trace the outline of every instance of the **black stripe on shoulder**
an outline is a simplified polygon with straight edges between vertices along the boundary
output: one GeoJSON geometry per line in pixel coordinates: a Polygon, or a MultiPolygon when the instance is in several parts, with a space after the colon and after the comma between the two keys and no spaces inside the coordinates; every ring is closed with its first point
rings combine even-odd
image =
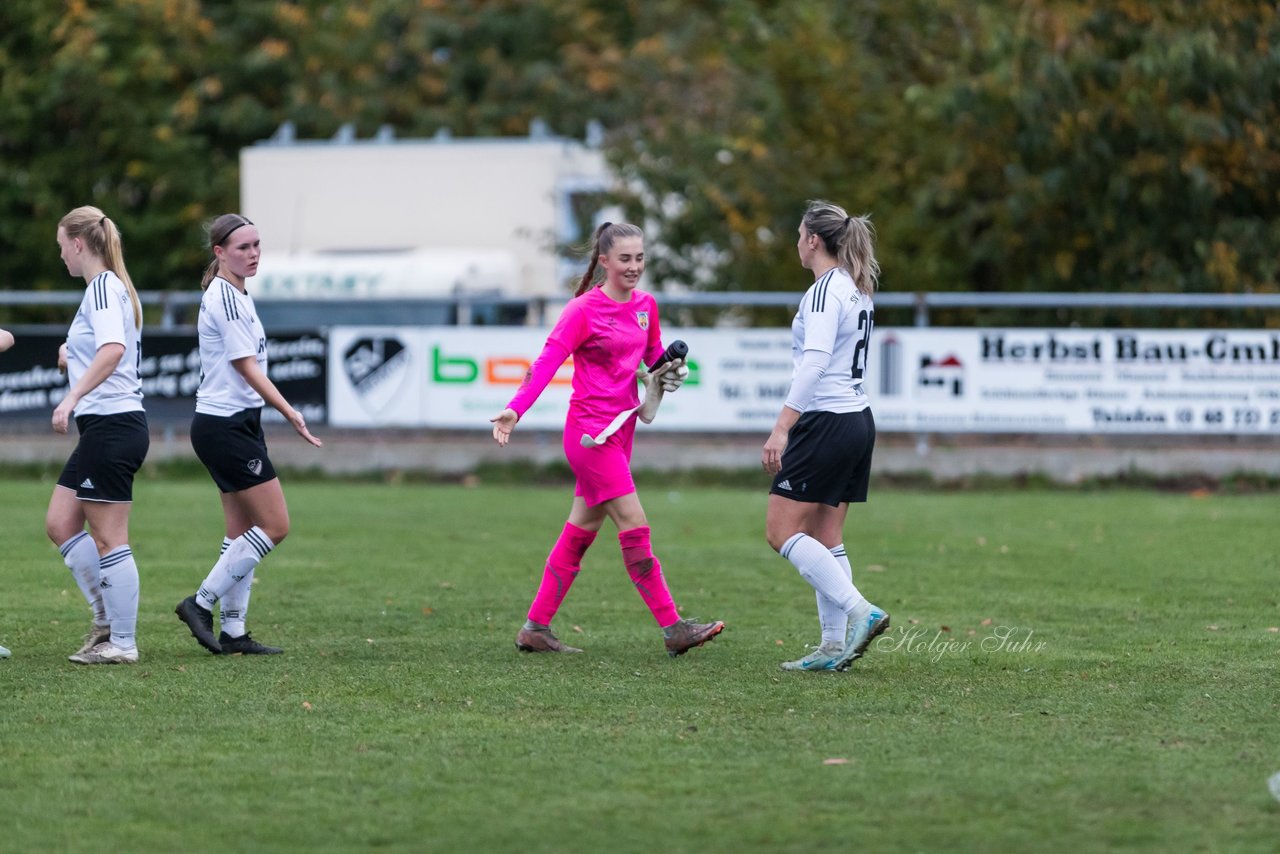
{"type": "Polygon", "coordinates": [[[94,306],[95,311],[107,308],[106,273],[105,271],[94,278],[90,284],[93,290],[94,306]]]}
{"type": "Polygon", "coordinates": [[[811,310],[818,312],[825,311],[826,296],[829,283],[834,273],[834,267],[833,270],[829,271],[816,283],[813,289],[813,295],[811,303],[811,310]]]}
{"type": "Polygon", "coordinates": [[[234,320],[238,319],[238,303],[233,292],[234,287],[225,281],[221,281],[222,295],[224,310],[227,320],[234,320]]]}

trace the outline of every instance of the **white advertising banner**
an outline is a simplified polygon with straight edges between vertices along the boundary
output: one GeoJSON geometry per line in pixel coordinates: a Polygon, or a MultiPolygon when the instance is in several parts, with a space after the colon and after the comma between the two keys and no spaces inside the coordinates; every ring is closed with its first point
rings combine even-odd
{"type": "MultiPolygon", "coordinates": [[[[1280,434],[1280,332],[1242,331],[892,328],[876,330],[865,381],[879,430],[913,432],[1032,432],[1280,434]]],[[[336,426],[409,426],[488,430],[488,419],[507,404],[543,345],[547,329],[464,327],[338,327],[330,335],[330,422],[336,426]]],[[[666,343],[680,337],[689,344],[691,376],[682,389],[666,397],[657,420],[641,430],[769,432],[788,391],[792,370],[789,329],[728,330],[663,328],[666,343]]],[[[568,361],[522,422],[527,428],[560,429],[567,407],[573,366],[568,361]]]]}
{"type": "MultiPolygon", "coordinates": [[[[427,403],[424,422],[426,426],[441,428],[490,428],[489,419],[504,409],[523,381],[527,371],[542,349],[550,329],[509,328],[433,327],[427,331],[425,388],[427,403]]],[[[572,360],[568,360],[558,371],[548,386],[520,421],[523,428],[563,429],[571,391],[572,360]]]]}
{"type": "Polygon", "coordinates": [[[875,334],[868,387],[878,428],[893,431],[936,432],[1000,432],[1280,434],[1280,332],[1250,330],[886,329],[875,334]]]}
{"type": "MultiPolygon", "coordinates": [[[[717,431],[770,429],[790,385],[790,334],[775,329],[739,331],[663,328],[664,344],[681,338],[690,346],[690,376],[679,391],[665,396],[659,416],[643,430],[717,431]]],[[[527,370],[542,348],[549,330],[444,327],[428,329],[426,389],[426,426],[457,429],[487,425],[490,417],[503,409],[521,383],[527,370]]],[[[571,389],[572,360],[566,362],[532,409],[522,418],[522,426],[549,429],[562,429],[571,389]]]]}

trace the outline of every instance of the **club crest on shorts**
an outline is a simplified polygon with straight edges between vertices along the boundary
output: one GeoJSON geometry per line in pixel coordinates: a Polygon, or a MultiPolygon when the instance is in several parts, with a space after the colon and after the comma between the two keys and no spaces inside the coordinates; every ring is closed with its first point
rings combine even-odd
{"type": "Polygon", "coordinates": [[[637,311],[636,314],[637,322],[640,329],[647,330],[649,323],[649,311],[637,311]]]}
{"type": "Polygon", "coordinates": [[[255,475],[260,475],[263,469],[263,464],[261,459],[255,459],[250,460],[247,464],[247,467],[250,472],[255,475]]]}

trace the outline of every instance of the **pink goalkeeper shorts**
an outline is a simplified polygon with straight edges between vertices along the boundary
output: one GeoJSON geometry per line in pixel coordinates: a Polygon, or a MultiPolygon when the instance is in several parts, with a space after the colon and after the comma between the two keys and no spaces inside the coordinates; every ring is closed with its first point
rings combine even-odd
{"type": "Polygon", "coordinates": [[[633,418],[606,440],[606,444],[592,448],[583,447],[581,440],[584,430],[572,421],[567,421],[563,438],[563,446],[567,460],[576,478],[575,496],[581,496],[589,507],[637,491],[629,466],[635,430],[635,419],[633,418]]]}

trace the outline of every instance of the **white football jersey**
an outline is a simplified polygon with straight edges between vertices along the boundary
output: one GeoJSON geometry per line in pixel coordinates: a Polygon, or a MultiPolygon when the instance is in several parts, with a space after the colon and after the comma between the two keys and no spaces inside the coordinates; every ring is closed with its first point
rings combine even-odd
{"type": "Polygon", "coordinates": [[[143,393],[139,375],[141,355],[141,333],[135,322],[134,309],[126,286],[114,272],[106,271],[91,279],[69,330],[67,338],[67,369],[70,386],[74,386],[81,378],[101,347],[109,343],[124,344],[125,352],[115,370],[101,383],[81,398],[74,410],[74,415],[104,415],[142,410],[143,393]]]}
{"type": "Polygon", "coordinates": [[[209,415],[230,416],[246,409],[263,407],[264,400],[244,379],[232,364],[234,360],[254,355],[264,376],[268,370],[268,357],[264,329],[258,317],[252,297],[221,277],[215,277],[204,292],[197,323],[201,364],[201,382],[197,392],[196,412],[209,415]]]}
{"type": "Polygon", "coordinates": [[[792,325],[793,370],[799,368],[805,350],[815,350],[830,354],[830,361],[805,410],[843,413],[865,410],[870,404],[862,386],[874,318],[873,298],[860,292],[845,269],[837,267],[821,276],[805,293],[792,325]]]}

